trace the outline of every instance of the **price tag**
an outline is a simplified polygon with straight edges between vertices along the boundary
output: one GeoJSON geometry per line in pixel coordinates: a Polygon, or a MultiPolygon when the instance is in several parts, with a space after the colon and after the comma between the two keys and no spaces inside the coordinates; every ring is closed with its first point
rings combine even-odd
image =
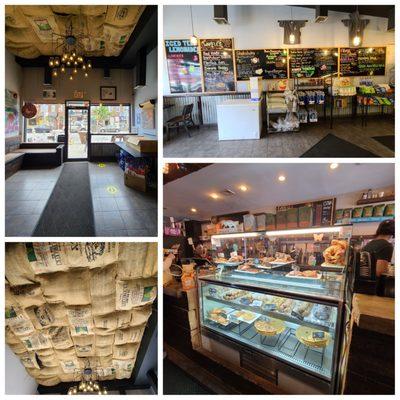
{"type": "Polygon", "coordinates": [[[260,300],[254,300],[250,305],[254,307],[261,307],[261,306],[263,302],[260,300]]]}
{"type": "Polygon", "coordinates": [[[224,253],[218,253],[218,257],[220,258],[224,258],[225,254],[224,256],[224,253]]]}
{"type": "Polygon", "coordinates": [[[234,251],[230,253],[230,257],[237,257],[237,253],[238,252],[234,251]]]}
{"type": "Polygon", "coordinates": [[[276,310],[277,307],[276,304],[265,304],[263,307],[264,310],[267,311],[272,311],[276,310]]]}
{"type": "Polygon", "coordinates": [[[239,322],[238,318],[233,314],[235,313],[232,313],[228,315],[228,320],[231,322],[238,324],[239,322]]]}
{"type": "Polygon", "coordinates": [[[193,244],[193,240],[190,236],[187,240],[188,240],[188,244],[192,246],[194,243],[193,244]]]}

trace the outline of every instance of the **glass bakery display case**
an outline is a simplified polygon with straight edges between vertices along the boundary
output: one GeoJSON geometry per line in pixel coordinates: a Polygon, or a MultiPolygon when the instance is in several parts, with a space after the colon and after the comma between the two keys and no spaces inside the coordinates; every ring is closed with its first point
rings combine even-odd
{"type": "Polygon", "coordinates": [[[238,245],[238,253],[244,258],[233,265],[228,262],[218,262],[218,268],[216,272],[198,278],[200,315],[202,337],[212,339],[214,352],[218,343],[238,353],[229,355],[231,359],[238,359],[239,366],[270,380],[284,391],[298,393],[300,382],[295,390],[289,382],[298,379],[304,387],[302,393],[335,393],[338,359],[341,343],[343,319],[344,293],[346,282],[346,267],[350,251],[348,246],[351,235],[351,226],[335,227],[305,230],[268,232],[250,236],[212,237],[213,250],[218,251],[225,241],[242,241],[238,245]]]}

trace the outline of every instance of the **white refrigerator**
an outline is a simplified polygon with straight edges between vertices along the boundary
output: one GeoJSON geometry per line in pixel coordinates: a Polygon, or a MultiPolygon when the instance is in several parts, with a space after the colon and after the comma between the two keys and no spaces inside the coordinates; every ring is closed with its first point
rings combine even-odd
{"type": "Polygon", "coordinates": [[[262,127],[262,119],[261,100],[239,99],[234,99],[225,101],[217,106],[217,115],[219,140],[235,140],[260,139],[262,127]]]}

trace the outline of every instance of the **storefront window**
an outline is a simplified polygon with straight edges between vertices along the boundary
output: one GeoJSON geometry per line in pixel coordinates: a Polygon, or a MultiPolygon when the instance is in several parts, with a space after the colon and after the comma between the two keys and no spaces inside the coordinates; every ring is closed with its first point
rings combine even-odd
{"type": "Polygon", "coordinates": [[[64,135],[65,123],[65,108],[64,104],[35,104],[37,109],[37,113],[35,117],[29,119],[25,119],[25,141],[31,143],[49,143],[58,142],[58,135],[64,135]]]}
{"type": "Polygon", "coordinates": [[[108,105],[100,104],[91,106],[91,143],[110,143],[123,140],[123,135],[130,133],[130,105],[108,105]]]}

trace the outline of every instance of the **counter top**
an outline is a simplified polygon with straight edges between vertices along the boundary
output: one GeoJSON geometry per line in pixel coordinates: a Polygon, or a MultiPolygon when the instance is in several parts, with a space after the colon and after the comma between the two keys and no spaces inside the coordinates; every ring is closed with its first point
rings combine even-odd
{"type": "Polygon", "coordinates": [[[395,332],[395,299],[370,295],[360,294],[353,294],[353,306],[352,317],[359,328],[393,336],[395,332]]]}

